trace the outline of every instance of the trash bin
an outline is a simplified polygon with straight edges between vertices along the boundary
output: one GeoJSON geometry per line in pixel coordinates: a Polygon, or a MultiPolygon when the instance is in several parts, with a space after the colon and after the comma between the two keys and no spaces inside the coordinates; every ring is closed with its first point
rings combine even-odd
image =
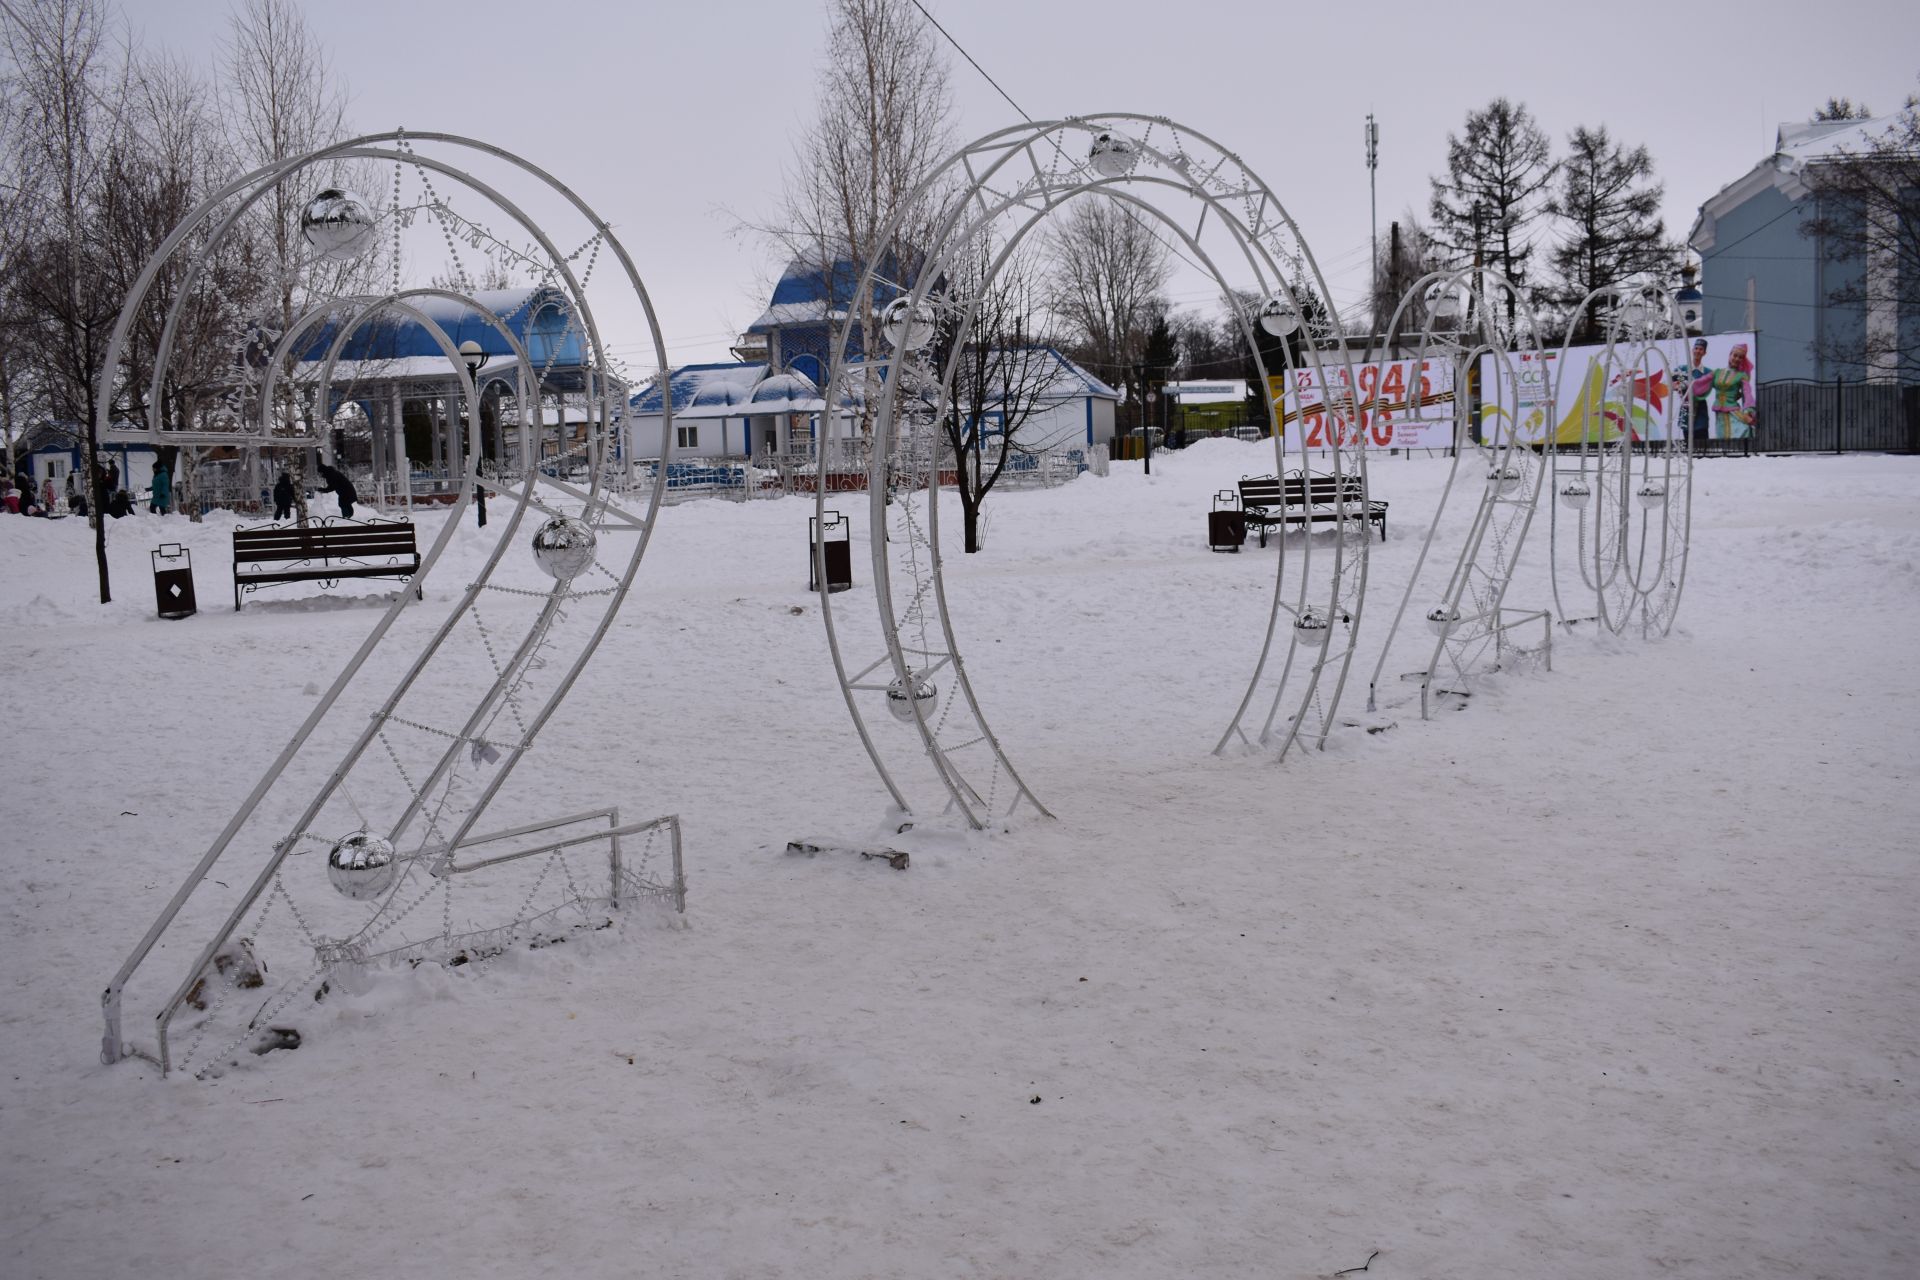
{"type": "Polygon", "coordinates": [[[150,553],[153,566],[158,614],[162,619],[180,619],[196,614],[197,608],[189,551],[179,544],[163,544],[150,553]]]}
{"type": "Polygon", "coordinates": [[[1238,552],[1247,535],[1246,513],[1239,506],[1237,493],[1232,490],[1223,490],[1216,493],[1208,519],[1208,541],[1210,550],[1238,552]]]}
{"type": "Polygon", "coordinates": [[[828,592],[837,592],[850,589],[853,584],[851,564],[850,521],[837,511],[827,511],[823,517],[809,517],[808,590],[819,590],[815,574],[816,560],[815,547],[823,549],[828,592]]]}

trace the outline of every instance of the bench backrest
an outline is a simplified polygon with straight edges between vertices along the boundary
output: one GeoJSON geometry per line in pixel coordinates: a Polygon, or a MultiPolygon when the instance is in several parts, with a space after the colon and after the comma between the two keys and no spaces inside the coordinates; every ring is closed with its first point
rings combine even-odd
{"type": "Polygon", "coordinates": [[[1357,503],[1362,499],[1363,487],[1358,476],[1336,476],[1318,473],[1303,476],[1298,473],[1291,473],[1283,477],[1265,477],[1241,478],[1239,487],[1242,503],[1246,506],[1285,506],[1332,505],[1339,501],[1343,493],[1347,503],[1357,503]]]}
{"type": "Polygon", "coordinates": [[[332,560],[342,558],[417,557],[415,526],[402,520],[351,524],[274,526],[256,529],[236,529],[233,534],[233,549],[236,562],[332,560]]]}

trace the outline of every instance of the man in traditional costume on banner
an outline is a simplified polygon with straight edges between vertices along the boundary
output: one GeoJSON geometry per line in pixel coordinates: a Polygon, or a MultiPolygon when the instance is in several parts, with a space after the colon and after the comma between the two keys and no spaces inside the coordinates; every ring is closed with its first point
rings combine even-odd
{"type": "Polygon", "coordinates": [[[1683,396],[1682,409],[1686,436],[1696,443],[1708,439],[1710,419],[1705,396],[1693,389],[1696,381],[1714,372],[1707,364],[1707,340],[1703,337],[1694,339],[1691,345],[1689,361],[1674,371],[1673,384],[1676,394],[1683,396]]]}
{"type": "Polygon", "coordinates": [[[1748,436],[1756,419],[1753,368],[1746,343],[1736,343],[1729,352],[1727,367],[1708,371],[1693,381],[1693,396],[1711,395],[1710,409],[1713,416],[1715,439],[1733,439],[1748,436]]]}

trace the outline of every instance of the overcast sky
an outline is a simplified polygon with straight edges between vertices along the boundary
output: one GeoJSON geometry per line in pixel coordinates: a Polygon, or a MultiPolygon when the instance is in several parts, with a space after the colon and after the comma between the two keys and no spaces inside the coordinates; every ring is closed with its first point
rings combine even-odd
{"type": "MultiPolygon", "coordinates": [[[[1779,122],[1805,118],[1830,95],[1847,95],[1886,114],[1920,85],[1920,5],[1911,0],[1734,3],[1292,5],[1248,0],[1113,0],[1096,7],[1056,0],[944,0],[927,8],[1035,119],[1119,110],[1168,117],[1222,141],[1267,181],[1295,216],[1343,306],[1364,290],[1370,226],[1362,121],[1373,110],[1380,131],[1379,234],[1410,204],[1424,214],[1430,182],[1466,112],[1500,94],[1525,102],[1560,148],[1575,125],[1607,125],[1618,139],[1650,146],[1665,185],[1668,232],[1683,237],[1703,200],[1770,153],[1779,122]]],[[[819,3],[469,0],[443,5],[391,0],[330,0],[307,8],[351,94],[351,118],[360,131],[442,130],[481,138],[523,155],[571,185],[615,226],[649,285],[674,362],[726,358],[729,342],[762,308],[773,255],[734,226],[773,207],[799,131],[813,112],[812,74],[821,59],[825,14],[819,3]]],[[[228,0],[122,0],[137,39],[212,60],[229,24],[228,0]]],[[[952,69],[960,137],[978,136],[1018,121],[1013,109],[958,55],[952,69]]],[[[1177,306],[1213,309],[1204,281],[1182,276],[1173,285],[1177,306]]]]}

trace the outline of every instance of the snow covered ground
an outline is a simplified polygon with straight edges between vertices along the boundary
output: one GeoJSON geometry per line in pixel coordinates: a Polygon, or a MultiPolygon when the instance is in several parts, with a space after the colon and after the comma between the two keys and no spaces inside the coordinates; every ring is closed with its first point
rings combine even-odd
{"type": "MultiPolygon", "coordinates": [[[[984,556],[955,558],[952,602],[982,702],[1027,780],[1059,817],[974,836],[923,822],[906,872],[844,854],[787,856],[789,838],[874,839],[886,799],[847,723],[804,572],[807,500],[687,503],[664,513],[635,595],[524,771],[547,794],[684,817],[692,891],[685,930],[658,923],[459,971],[423,966],[304,1014],[305,1043],[209,1081],[98,1061],[100,988],[376,617],[381,587],[266,592],[237,615],[226,604],[228,522],[133,517],[110,528],[117,601],[96,605],[85,522],[0,519],[0,652],[11,690],[0,797],[0,1272],[10,1277],[311,1275],[813,1277],[1325,1277],[1368,1261],[1373,1277],[1912,1277],[1920,1272],[1920,937],[1916,757],[1920,752],[1920,458],[1704,460],[1695,485],[1694,557],[1677,634],[1662,642],[1562,635],[1550,673],[1523,665],[1429,723],[1403,703],[1315,756],[1209,755],[1245,683],[1264,619],[1275,550],[1209,555],[1202,518],[1211,492],[1272,464],[1264,445],[1217,442],[1053,490],[995,496],[984,556]],[[203,612],[182,623],[154,619],[146,550],[177,538],[193,546],[203,612]]],[[[1390,458],[1374,464],[1395,536],[1374,554],[1374,640],[1412,566],[1446,461],[1390,458]]],[[[486,544],[466,528],[409,627],[430,625],[486,544]]],[[[1511,603],[1545,605],[1543,524],[1511,603]]],[[[869,617],[867,588],[835,598],[844,618],[869,617]]]]}

